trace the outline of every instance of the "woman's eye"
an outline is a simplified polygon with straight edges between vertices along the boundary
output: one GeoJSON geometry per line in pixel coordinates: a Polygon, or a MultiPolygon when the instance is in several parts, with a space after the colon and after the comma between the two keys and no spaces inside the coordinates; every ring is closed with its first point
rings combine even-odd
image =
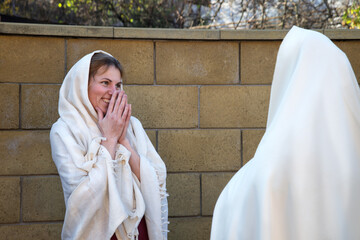
{"type": "Polygon", "coordinates": [[[108,86],[109,83],[106,81],[104,81],[100,83],[103,84],[101,85],[108,86]]]}

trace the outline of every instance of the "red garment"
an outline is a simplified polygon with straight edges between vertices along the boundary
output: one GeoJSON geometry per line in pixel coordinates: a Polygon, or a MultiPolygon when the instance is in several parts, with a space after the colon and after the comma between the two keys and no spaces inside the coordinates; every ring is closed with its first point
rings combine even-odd
{"type": "Polygon", "coordinates": [[[139,235],[139,236],[138,240],[149,240],[147,229],[145,218],[146,217],[143,217],[138,227],[139,235]]]}
{"type": "MultiPolygon", "coordinates": [[[[138,240],[149,240],[147,229],[145,218],[146,217],[143,217],[139,224],[138,229],[139,233],[138,240]]],[[[112,236],[110,240],[117,240],[117,238],[115,234],[115,232],[113,236],[112,236]]]]}

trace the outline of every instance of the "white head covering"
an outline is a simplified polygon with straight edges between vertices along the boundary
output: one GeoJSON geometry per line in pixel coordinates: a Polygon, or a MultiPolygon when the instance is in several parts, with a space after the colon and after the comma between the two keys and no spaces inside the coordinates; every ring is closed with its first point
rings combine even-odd
{"type": "Polygon", "coordinates": [[[81,58],[70,70],[66,76],[61,87],[59,95],[59,113],[60,117],[71,129],[75,137],[81,138],[81,142],[85,144],[89,143],[94,137],[101,136],[101,133],[97,125],[97,114],[88,97],[88,83],[91,57],[96,53],[103,53],[111,55],[101,50],[97,50],[81,58]]]}
{"type": "Polygon", "coordinates": [[[285,37],[279,49],[272,86],[267,128],[254,157],[230,181],[221,194],[215,207],[212,226],[211,239],[272,239],[276,240],[289,239],[360,239],[360,205],[360,91],[350,64],[345,54],[326,37],[318,32],[293,27],[285,37]]]}

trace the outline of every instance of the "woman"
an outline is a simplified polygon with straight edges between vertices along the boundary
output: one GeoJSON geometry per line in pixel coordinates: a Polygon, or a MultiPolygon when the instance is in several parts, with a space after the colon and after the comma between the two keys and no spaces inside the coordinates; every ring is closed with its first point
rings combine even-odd
{"type": "Polygon", "coordinates": [[[211,240],[238,239],[310,240],[329,239],[360,239],[360,206],[360,93],[357,81],[346,55],[325,36],[317,32],[293,27],[284,39],[278,53],[273,82],[266,131],[252,160],[237,172],[224,189],[217,202],[214,211],[211,234],[211,240]]]}
{"type": "Polygon", "coordinates": [[[52,156],[60,176],[63,188],[66,207],[66,211],[62,233],[62,239],[146,239],[152,240],[167,239],[167,216],[166,167],[149,140],[139,120],[131,116],[131,105],[127,103],[127,97],[122,88],[122,81],[123,71],[119,62],[110,55],[102,51],[96,51],[85,56],[76,63],[67,74],[61,87],[59,97],[59,119],[52,127],[50,134],[52,156]]]}

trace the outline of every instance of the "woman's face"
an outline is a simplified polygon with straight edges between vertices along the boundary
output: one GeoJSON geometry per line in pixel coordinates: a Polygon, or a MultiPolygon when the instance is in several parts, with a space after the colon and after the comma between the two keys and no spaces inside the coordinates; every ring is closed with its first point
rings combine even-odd
{"type": "Polygon", "coordinates": [[[98,106],[105,115],[112,95],[115,91],[120,91],[122,88],[122,81],[120,71],[114,66],[109,66],[105,72],[106,66],[102,66],[97,72],[94,77],[89,79],[88,92],[89,99],[92,105],[96,109],[98,106]]]}

